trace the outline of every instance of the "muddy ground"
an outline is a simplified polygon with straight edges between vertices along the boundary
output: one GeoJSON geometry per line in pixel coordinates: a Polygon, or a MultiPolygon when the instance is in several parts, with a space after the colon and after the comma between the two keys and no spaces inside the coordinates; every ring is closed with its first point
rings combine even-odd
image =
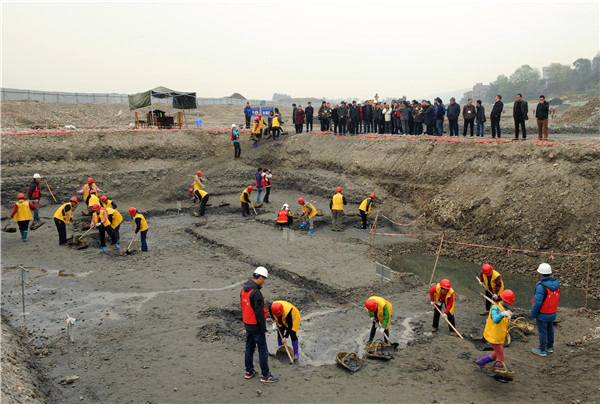
{"type": "MultiPolygon", "coordinates": [[[[245,136],[241,161],[233,161],[228,135],[189,131],[158,133],[88,131],[66,135],[2,136],[2,217],[6,217],[13,194],[24,191],[32,172],[39,172],[48,180],[57,199],[68,200],[90,175],[123,212],[132,204],[145,213],[150,225],[148,254],[123,255],[111,247],[101,255],[97,235],[90,236],[90,247],[81,251],[59,246],[51,218],[57,206],[45,194],[40,215],[48,221],[23,243],[15,233],[2,233],[2,309],[8,326],[22,330],[19,263],[27,267],[25,344],[38,355],[35,367],[49,388],[36,390],[48,402],[301,402],[484,402],[494,393],[498,402],[600,402],[598,351],[599,314],[584,310],[560,309],[555,354],[542,359],[528,352],[536,344],[537,334],[517,339],[507,349],[507,363],[516,373],[514,382],[502,385],[479,371],[474,361],[483,355],[469,339],[480,337],[484,328],[483,303],[457,296],[457,326],[467,341],[451,336],[444,325],[436,335],[430,332],[432,314],[425,283],[414,275],[396,273],[385,286],[383,295],[394,304],[391,338],[402,345],[391,362],[368,361],[360,371],[351,375],[334,364],[335,353],[348,350],[363,354],[370,324],[362,305],[365,299],[380,292],[373,262],[385,262],[399,252],[434,254],[443,231],[446,240],[532,250],[578,253],[599,252],[599,147],[572,144],[542,145],[535,143],[480,144],[302,135],[283,136],[281,142],[268,141],[253,149],[245,136]],[[239,306],[239,289],[257,265],[265,265],[271,273],[263,292],[267,300],[285,299],[296,305],[302,313],[299,366],[271,359],[272,372],[282,379],[272,386],[243,378],[243,328],[239,306]],[[342,186],[349,202],[347,211],[356,213],[359,202],[371,191],[377,194],[377,208],[400,223],[409,223],[425,211],[427,220],[405,228],[380,221],[378,231],[437,235],[404,237],[378,237],[370,249],[369,234],[357,228],[359,217],[345,217],[346,232],[329,232],[328,200],[335,186],[342,186]],[[327,214],[317,218],[314,235],[307,235],[294,224],[294,239],[288,247],[274,221],[280,205],[288,202],[297,213],[296,200],[301,195],[327,214]],[[275,172],[271,202],[258,209],[258,217],[242,218],[239,212],[239,192],[251,182],[257,166],[267,166],[275,172]],[[211,204],[204,219],[191,216],[186,192],[197,169],[204,171],[211,204]],[[76,318],[71,368],[67,359],[66,313],[76,318]],[[75,374],[81,378],[72,384],[60,385],[60,380],[75,374]]],[[[443,255],[478,262],[490,262],[502,272],[532,273],[540,261],[550,260],[562,284],[585,288],[587,268],[586,258],[513,253],[444,244],[443,255]]],[[[598,143],[598,133],[568,136],[563,140],[598,143]]],[[[128,217],[121,230],[123,246],[132,235],[131,222],[128,217]]],[[[590,299],[600,296],[598,276],[591,276],[590,299]]],[[[12,396],[26,398],[31,382],[23,381],[25,387],[12,396]]],[[[590,260],[592,275],[599,273],[598,255],[590,260]]],[[[16,361],[22,372],[34,366],[16,361]]],[[[269,348],[274,349],[275,335],[269,334],[269,348]]]]}

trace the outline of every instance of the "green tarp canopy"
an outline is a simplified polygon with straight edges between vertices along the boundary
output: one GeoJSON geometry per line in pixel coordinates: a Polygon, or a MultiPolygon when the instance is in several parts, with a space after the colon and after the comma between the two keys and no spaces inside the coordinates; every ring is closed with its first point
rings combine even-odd
{"type": "Polygon", "coordinates": [[[129,106],[130,110],[146,107],[152,104],[151,99],[152,97],[157,98],[173,98],[172,104],[175,109],[196,109],[197,107],[196,92],[181,92],[172,90],[165,87],[157,87],[153,89],[145,92],[129,95],[129,106]]]}

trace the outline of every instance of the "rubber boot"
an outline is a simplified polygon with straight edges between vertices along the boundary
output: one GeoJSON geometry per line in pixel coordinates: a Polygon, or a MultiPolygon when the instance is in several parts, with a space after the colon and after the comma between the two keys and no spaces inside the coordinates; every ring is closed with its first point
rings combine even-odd
{"type": "Polygon", "coordinates": [[[23,233],[22,229],[21,231],[20,229],[19,231],[21,235],[22,240],[24,238],[23,233]]]}
{"type": "Polygon", "coordinates": [[[308,234],[313,234],[313,230],[311,227],[308,232],[308,234]]]}
{"type": "Polygon", "coordinates": [[[22,240],[25,242],[27,242],[27,237],[28,231],[23,231],[22,234],[22,240]]]}
{"type": "Polygon", "coordinates": [[[294,352],[294,360],[298,360],[299,354],[299,350],[298,341],[292,341],[292,344],[294,352]]]}
{"type": "Polygon", "coordinates": [[[277,337],[277,340],[278,346],[282,346],[283,345],[282,341],[280,337],[277,337]]]}
{"type": "Polygon", "coordinates": [[[481,368],[482,368],[488,363],[494,360],[489,356],[489,354],[476,361],[476,362],[480,367],[481,368]]]}

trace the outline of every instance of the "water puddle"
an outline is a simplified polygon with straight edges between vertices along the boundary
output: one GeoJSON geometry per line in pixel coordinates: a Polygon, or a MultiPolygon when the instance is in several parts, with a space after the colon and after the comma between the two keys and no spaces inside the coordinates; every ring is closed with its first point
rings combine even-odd
{"type": "MultiPolygon", "coordinates": [[[[449,258],[440,258],[438,263],[433,281],[438,282],[444,278],[450,279],[454,290],[470,298],[484,300],[477,292],[485,292],[475,279],[481,271],[481,266],[470,262],[449,258]]],[[[529,277],[504,273],[501,268],[498,268],[504,279],[505,287],[516,293],[516,308],[531,309],[531,300],[534,294],[536,284],[539,278],[537,273],[533,268],[529,277]]],[[[414,273],[425,282],[429,282],[435,261],[435,256],[409,255],[401,255],[393,258],[390,264],[391,269],[401,272],[414,273]]],[[[584,307],[585,301],[585,290],[573,287],[561,287],[560,306],[572,308],[584,307]]],[[[588,308],[596,310],[600,309],[600,300],[588,299],[588,308]]]]}

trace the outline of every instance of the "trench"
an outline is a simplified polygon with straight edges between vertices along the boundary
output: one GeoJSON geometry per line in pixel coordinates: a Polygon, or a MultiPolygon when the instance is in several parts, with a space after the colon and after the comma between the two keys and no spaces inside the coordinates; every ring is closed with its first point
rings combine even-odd
{"type": "MultiPolygon", "coordinates": [[[[433,281],[437,282],[445,278],[451,280],[453,289],[460,294],[476,300],[484,299],[477,293],[485,291],[474,278],[480,274],[480,266],[474,263],[457,259],[447,258],[440,258],[438,263],[433,281]]],[[[523,309],[530,309],[535,287],[539,277],[538,273],[532,267],[531,276],[527,277],[516,274],[504,272],[498,268],[504,280],[505,288],[512,290],[516,296],[516,307],[523,309]]],[[[393,257],[389,266],[396,271],[407,273],[413,273],[425,282],[429,282],[435,261],[435,256],[408,254],[393,257]]],[[[585,306],[585,290],[577,287],[561,286],[560,306],[571,308],[580,308],[585,306]]],[[[600,310],[600,300],[588,296],[588,308],[595,310],[600,310]]]]}

